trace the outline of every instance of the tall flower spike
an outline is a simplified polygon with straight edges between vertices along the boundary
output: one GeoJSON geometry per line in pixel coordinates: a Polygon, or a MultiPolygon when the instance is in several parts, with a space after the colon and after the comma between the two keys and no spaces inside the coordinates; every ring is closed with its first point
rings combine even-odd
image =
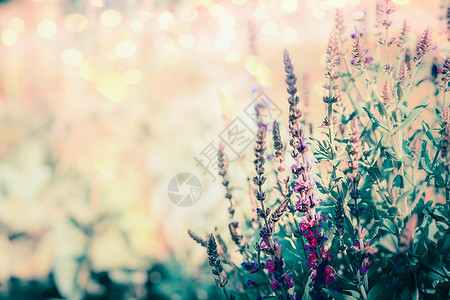
{"type": "Polygon", "coordinates": [[[337,32],[339,38],[343,38],[345,29],[344,24],[344,17],[343,10],[342,8],[338,8],[336,9],[335,22],[335,28],[337,32]]]}
{"type": "Polygon", "coordinates": [[[259,188],[255,192],[256,199],[262,203],[266,197],[266,193],[262,191],[261,187],[265,183],[266,179],[264,175],[264,168],[265,158],[264,156],[265,150],[266,126],[259,126],[257,134],[256,145],[254,149],[255,157],[254,163],[255,169],[257,175],[253,177],[253,183],[259,188]]]}
{"type": "Polygon", "coordinates": [[[273,228],[275,226],[278,221],[279,221],[286,210],[288,206],[289,202],[290,199],[285,199],[284,201],[280,203],[276,209],[274,210],[270,216],[269,221],[269,226],[270,224],[273,228]]]}
{"type": "MultiPolygon", "coordinates": [[[[337,35],[335,30],[332,30],[329,37],[327,49],[326,54],[326,71],[327,71],[325,75],[327,79],[333,80],[337,80],[340,76],[338,70],[340,63],[340,56],[338,46],[338,40],[337,35]]],[[[329,87],[332,88],[334,87],[329,87]]]]}
{"type": "Polygon", "coordinates": [[[403,47],[408,41],[408,35],[410,31],[410,27],[405,18],[404,20],[401,29],[399,38],[398,47],[403,47]]]}
{"type": "Polygon", "coordinates": [[[192,239],[203,247],[206,247],[207,245],[207,241],[189,229],[188,232],[189,235],[192,239]]]}
{"type": "Polygon", "coordinates": [[[428,29],[425,29],[418,41],[416,54],[415,58],[414,58],[417,64],[421,64],[420,63],[423,57],[430,49],[431,44],[432,40],[432,33],[430,28],[426,28],[428,29]]]}
{"type": "Polygon", "coordinates": [[[398,80],[402,86],[403,84],[404,86],[406,78],[408,77],[408,73],[409,73],[408,67],[406,63],[402,63],[402,64],[399,70],[398,76],[398,80]]]}
{"type": "Polygon", "coordinates": [[[277,191],[279,191],[281,195],[279,195],[281,201],[286,198],[290,197],[291,193],[291,190],[289,186],[289,176],[286,175],[286,169],[284,163],[285,158],[284,153],[284,146],[281,140],[281,136],[278,122],[274,120],[272,129],[273,139],[273,144],[275,151],[275,160],[278,164],[277,169],[278,170],[277,175],[278,186],[275,187],[277,191]]]}
{"type": "Polygon", "coordinates": [[[284,61],[286,76],[287,91],[289,95],[288,101],[289,103],[289,130],[291,138],[290,140],[290,144],[293,149],[291,154],[294,159],[305,151],[306,151],[307,145],[304,141],[303,137],[304,129],[300,123],[301,111],[297,106],[299,102],[298,96],[296,95],[297,89],[295,85],[297,81],[296,75],[294,74],[294,70],[288,51],[284,50],[284,61]]]}
{"type": "Polygon", "coordinates": [[[355,118],[351,121],[351,136],[349,144],[350,145],[349,154],[350,159],[350,163],[349,165],[352,171],[353,172],[357,171],[359,164],[359,160],[361,159],[362,155],[362,143],[360,139],[360,134],[361,136],[358,120],[359,119],[355,118]]]}
{"type": "Polygon", "coordinates": [[[212,268],[213,266],[212,273],[215,275],[219,276],[223,269],[221,265],[220,259],[218,258],[217,245],[213,234],[209,234],[207,244],[207,252],[209,260],[209,264],[212,268]]]}
{"type": "Polygon", "coordinates": [[[357,67],[358,68],[362,68],[362,69],[366,68],[368,63],[370,63],[373,59],[369,54],[368,50],[365,47],[363,36],[359,35],[355,37],[353,44],[352,58],[351,63],[357,67]]]}
{"type": "Polygon", "coordinates": [[[344,222],[345,218],[344,213],[344,206],[343,199],[340,197],[339,197],[335,205],[335,214],[334,218],[336,226],[336,232],[335,232],[337,236],[343,236],[344,232],[344,222]]]}
{"type": "Polygon", "coordinates": [[[410,217],[410,218],[406,224],[400,237],[399,246],[399,252],[403,252],[409,249],[410,247],[411,240],[417,225],[418,220],[418,216],[415,214],[410,217]]]}
{"type": "Polygon", "coordinates": [[[392,85],[391,84],[389,80],[388,81],[387,80],[383,86],[382,93],[382,95],[381,96],[385,104],[389,104],[392,100],[394,96],[393,91],[392,85]]]}
{"type": "Polygon", "coordinates": [[[447,91],[450,87],[450,56],[448,55],[445,59],[443,65],[442,75],[443,74],[441,81],[442,80],[444,91],[447,91]]]}
{"type": "Polygon", "coordinates": [[[244,241],[243,236],[239,234],[239,227],[237,222],[233,222],[229,224],[229,229],[231,237],[233,241],[238,247],[242,249],[244,246],[244,241]]]}
{"type": "Polygon", "coordinates": [[[218,157],[218,162],[219,174],[222,178],[222,185],[225,187],[226,191],[225,198],[227,198],[229,202],[229,206],[228,210],[234,221],[234,219],[235,207],[232,200],[232,191],[229,185],[228,168],[228,163],[226,157],[224,153],[224,145],[222,142],[219,146],[218,157]]]}

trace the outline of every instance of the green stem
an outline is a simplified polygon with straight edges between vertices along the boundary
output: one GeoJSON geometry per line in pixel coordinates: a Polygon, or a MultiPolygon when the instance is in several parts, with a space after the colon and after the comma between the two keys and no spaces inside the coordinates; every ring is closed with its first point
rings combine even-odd
{"type": "Polygon", "coordinates": [[[224,293],[226,299],[229,300],[230,298],[230,297],[225,286],[223,286],[222,289],[224,293]]]}
{"type": "MultiPolygon", "coordinates": [[[[427,186],[430,179],[431,175],[430,173],[427,173],[427,175],[423,182],[420,190],[416,198],[412,204],[409,211],[408,212],[405,216],[409,215],[414,209],[418,203],[418,202],[421,198],[423,193],[424,193],[425,189],[427,186]]],[[[434,166],[435,166],[436,163],[440,152],[440,144],[431,165],[434,166]]]]}

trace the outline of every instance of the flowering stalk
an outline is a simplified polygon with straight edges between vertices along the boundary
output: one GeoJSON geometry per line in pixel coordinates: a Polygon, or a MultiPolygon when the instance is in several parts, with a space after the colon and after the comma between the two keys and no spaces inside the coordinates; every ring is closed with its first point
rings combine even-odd
{"type": "Polygon", "coordinates": [[[290,177],[286,175],[286,168],[284,164],[285,159],[284,152],[284,146],[281,140],[280,130],[279,129],[279,125],[277,121],[274,121],[272,129],[273,139],[273,146],[275,150],[275,161],[277,164],[277,180],[279,187],[279,191],[284,199],[290,198],[292,192],[289,186],[290,177]]]}
{"type": "Polygon", "coordinates": [[[207,242],[207,252],[209,260],[209,264],[212,268],[212,272],[215,276],[215,281],[217,286],[221,287],[226,297],[226,299],[230,299],[230,298],[227,291],[225,286],[228,282],[227,278],[223,276],[222,271],[223,273],[223,268],[221,264],[219,257],[218,259],[217,245],[213,234],[209,234],[207,242]]]}
{"type": "Polygon", "coordinates": [[[264,202],[266,199],[266,192],[262,190],[262,186],[265,182],[266,178],[264,175],[264,166],[265,158],[264,156],[265,150],[266,126],[260,123],[257,134],[256,145],[254,149],[255,155],[254,165],[255,165],[256,176],[253,177],[253,181],[256,187],[255,194],[256,199],[259,201],[261,208],[257,208],[257,213],[259,218],[264,219],[264,225],[260,232],[260,236],[262,240],[260,248],[273,255],[276,250],[272,239],[273,233],[273,227],[269,226],[269,222],[268,218],[270,214],[270,209],[265,207],[264,202]]]}
{"type": "Polygon", "coordinates": [[[336,82],[340,76],[339,71],[340,59],[338,45],[338,39],[335,31],[333,30],[330,35],[327,48],[326,55],[326,72],[325,77],[330,81],[324,84],[324,89],[328,91],[328,95],[323,97],[323,102],[327,104],[328,109],[328,113],[322,125],[328,128],[328,133],[330,145],[330,151],[331,159],[335,159],[334,138],[333,125],[338,122],[333,116],[333,103],[337,103],[338,99],[337,97],[333,95],[333,91],[337,90],[339,87],[336,82]]]}
{"type": "MultiPolygon", "coordinates": [[[[294,209],[305,214],[300,221],[300,229],[309,244],[305,247],[309,253],[308,264],[312,272],[311,278],[313,282],[317,287],[316,291],[320,290],[322,294],[321,287],[329,282],[330,278],[335,279],[334,271],[331,267],[327,266],[329,258],[329,252],[325,250],[325,239],[320,229],[321,225],[321,221],[325,219],[320,212],[316,212],[316,206],[323,201],[319,196],[316,186],[318,181],[311,171],[313,164],[318,162],[308,153],[309,143],[305,142],[303,127],[290,126],[291,142],[295,163],[291,168],[294,175],[294,188],[298,201],[294,209]],[[325,283],[321,278],[326,278],[325,283]]],[[[296,90],[295,85],[296,78],[293,72],[293,68],[287,51],[285,51],[284,56],[285,69],[287,74],[286,81],[288,88],[290,108],[290,112],[296,112],[290,114],[290,124],[294,125],[299,124],[300,111],[295,107],[299,100],[295,95],[296,90]],[[291,101],[291,99],[296,99],[296,101],[291,101]]],[[[313,290],[310,295],[314,295],[313,290]]]]}
{"type": "Polygon", "coordinates": [[[227,159],[224,153],[224,149],[225,145],[222,141],[219,146],[218,155],[218,161],[219,175],[221,176],[222,180],[222,185],[225,187],[226,191],[225,197],[229,202],[229,206],[228,211],[232,218],[235,223],[235,217],[235,207],[232,198],[232,190],[229,185],[230,181],[229,182],[228,169],[228,164],[227,159]]]}
{"type": "Polygon", "coordinates": [[[188,232],[188,234],[192,239],[203,247],[207,247],[207,241],[189,229],[188,232]]]}
{"type": "MultiPolygon", "coordinates": [[[[362,143],[360,139],[361,134],[359,128],[358,121],[356,118],[351,121],[351,135],[348,152],[350,160],[349,165],[349,172],[347,175],[349,182],[350,196],[354,203],[354,212],[356,219],[356,223],[355,234],[357,238],[356,245],[351,247],[360,251],[363,247],[367,247],[370,245],[364,243],[364,237],[365,235],[361,226],[360,217],[361,210],[359,206],[358,200],[360,197],[360,191],[358,187],[361,176],[358,171],[359,161],[362,156],[362,151],[361,147],[362,143]]],[[[364,288],[361,284],[361,293],[365,299],[365,294],[368,289],[368,281],[366,272],[370,264],[367,256],[357,263],[361,266],[357,273],[357,279],[360,284],[362,280],[361,275],[364,275],[364,288]]]]}
{"type": "Polygon", "coordinates": [[[394,84],[393,77],[392,75],[396,65],[391,65],[391,60],[390,49],[392,45],[393,45],[395,41],[395,37],[393,38],[390,37],[390,28],[392,24],[392,20],[390,18],[391,14],[396,11],[396,6],[392,5],[391,0],[384,0],[384,4],[380,6],[381,11],[384,15],[384,20],[381,22],[385,29],[385,39],[380,38],[379,43],[385,47],[386,55],[386,63],[384,69],[388,75],[390,79],[391,86],[395,85],[394,84]]]}

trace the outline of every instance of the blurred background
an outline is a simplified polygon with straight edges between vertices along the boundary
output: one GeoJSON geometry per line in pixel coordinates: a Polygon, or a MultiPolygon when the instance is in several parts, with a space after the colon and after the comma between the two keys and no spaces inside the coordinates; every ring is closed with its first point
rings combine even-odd
{"type": "MultiPolygon", "coordinates": [[[[0,2],[0,298],[5,299],[43,299],[64,297],[70,299],[208,299],[215,293],[214,283],[206,264],[206,254],[185,234],[189,227],[203,236],[227,219],[224,191],[214,168],[215,158],[209,161],[229,123],[239,119],[251,130],[255,125],[249,112],[262,91],[276,110],[275,118],[284,122],[288,119],[282,59],[283,48],[290,51],[300,81],[301,95],[309,101],[306,118],[319,127],[324,106],[321,100],[325,49],[337,7],[344,7],[346,35],[353,33],[355,21],[362,22],[369,34],[375,23],[375,1],[345,0],[150,0],[10,0],[0,2]],[[174,176],[181,173],[192,175],[199,191],[188,204],[182,205],[173,195],[183,193],[174,188],[174,176]]],[[[418,33],[428,26],[434,29],[434,40],[441,41],[432,54],[440,59],[450,49],[447,40],[447,1],[394,0],[399,9],[394,17],[393,30],[398,31],[404,18],[408,19],[413,33],[411,39],[414,45],[418,33]]],[[[242,149],[242,166],[236,168],[235,186],[251,172],[251,146],[242,149]]],[[[246,201],[246,184],[241,184],[242,190],[237,189],[237,198],[246,201]]]]}

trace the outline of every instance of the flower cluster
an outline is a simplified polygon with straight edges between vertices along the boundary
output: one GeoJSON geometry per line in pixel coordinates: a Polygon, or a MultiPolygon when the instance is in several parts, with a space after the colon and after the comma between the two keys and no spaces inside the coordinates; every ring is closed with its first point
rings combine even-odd
{"type": "MultiPolygon", "coordinates": [[[[295,162],[291,169],[294,176],[294,190],[298,199],[295,209],[306,214],[300,219],[300,229],[308,244],[305,250],[309,253],[308,263],[311,270],[313,283],[321,286],[329,282],[329,278],[334,278],[334,272],[332,268],[327,266],[329,258],[329,252],[324,250],[324,246],[325,238],[320,230],[321,222],[326,219],[321,216],[321,212],[316,212],[316,206],[323,201],[319,195],[316,186],[318,179],[313,175],[312,170],[313,165],[319,162],[308,151],[309,147],[309,143],[305,142],[302,128],[299,135],[291,130],[291,136],[297,138],[298,143],[291,143],[294,152],[299,154],[294,156],[295,162]],[[323,274],[328,280],[322,282],[318,280],[323,274]],[[323,266],[323,270],[319,269],[319,266],[323,266]]],[[[285,68],[287,71],[287,78],[292,77],[293,71],[290,60],[285,59],[285,68]]],[[[290,56],[285,51],[285,58],[290,56]]],[[[331,52],[334,46],[329,48],[331,52]]]]}
{"type": "Polygon", "coordinates": [[[426,28],[419,39],[417,46],[416,54],[414,58],[418,65],[420,63],[423,57],[430,49],[430,48],[432,41],[431,39],[432,33],[430,28],[426,28]]]}
{"type": "Polygon", "coordinates": [[[358,34],[356,34],[354,39],[353,46],[353,50],[351,53],[352,55],[351,64],[361,69],[365,69],[368,65],[373,59],[368,49],[366,49],[364,39],[362,35],[358,34]]]}

